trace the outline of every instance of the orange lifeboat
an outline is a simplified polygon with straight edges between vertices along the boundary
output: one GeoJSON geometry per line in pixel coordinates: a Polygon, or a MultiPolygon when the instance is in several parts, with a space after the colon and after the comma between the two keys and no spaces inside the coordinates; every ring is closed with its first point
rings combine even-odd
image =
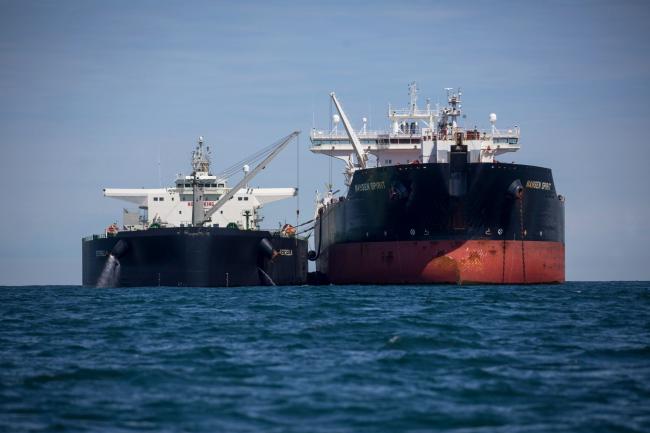
{"type": "Polygon", "coordinates": [[[296,233],[296,228],[293,226],[289,224],[285,224],[282,228],[281,230],[281,234],[287,236],[294,236],[296,233]]]}

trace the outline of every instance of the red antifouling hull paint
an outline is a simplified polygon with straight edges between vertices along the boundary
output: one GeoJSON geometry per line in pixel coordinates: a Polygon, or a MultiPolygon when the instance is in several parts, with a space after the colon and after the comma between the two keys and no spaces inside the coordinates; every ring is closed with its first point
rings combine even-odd
{"type": "Polygon", "coordinates": [[[350,243],[333,245],[324,254],[329,259],[327,272],[330,282],[337,284],[363,283],[374,284],[447,283],[526,284],[561,283],[565,281],[565,255],[564,244],[560,242],[528,241],[470,240],[466,241],[406,241],[350,243]]]}

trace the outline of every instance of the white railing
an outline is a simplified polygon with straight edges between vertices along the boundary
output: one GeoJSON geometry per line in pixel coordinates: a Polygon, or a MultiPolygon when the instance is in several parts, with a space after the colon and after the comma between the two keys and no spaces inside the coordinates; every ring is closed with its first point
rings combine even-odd
{"type": "MultiPolygon", "coordinates": [[[[489,140],[493,138],[519,138],[520,134],[520,127],[512,127],[514,128],[489,130],[479,129],[464,129],[460,128],[454,133],[449,133],[443,130],[439,130],[436,135],[438,140],[454,140],[456,137],[456,133],[463,133],[464,140],[489,140]]],[[[394,132],[386,130],[378,131],[380,130],[366,131],[365,133],[357,132],[358,138],[362,140],[373,139],[412,138],[420,138],[424,135],[429,135],[429,133],[423,132],[423,128],[417,128],[413,133],[405,131],[394,132]]],[[[350,143],[348,135],[343,131],[335,131],[311,130],[310,138],[313,142],[334,140],[350,143]]]]}
{"type": "MultiPolygon", "coordinates": [[[[340,131],[313,130],[310,134],[310,138],[324,138],[322,137],[331,138],[340,138],[347,139],[349,138],[347,134],[344,130],[340,131]]],[[[386,131],[376,130],[366,130],[365,132],[362,130],[355,130],[355,134],[360,138],[375,137],[382,134],[386,134],[386,131]]]]}
{"type": "Polygon", "coordinates": [[[519,137],[520,135],[520,129],[518,126],[514,126],[516,127],[505,129],[497,129],[495,128],[493,132],[492,130],[490,135],[494,137],[519,137]]]}
{"type": "Polygon", "coordinates": [[[437,114],[436,112],[430,109],[426,110],[422,109],[417,109],[413,110],[409,109],[394,109],[390,108],[389,111],[389,116],[398,116],[403,117],[408,116],[429,117],[433,116],[434,118],[437,114]]]}
{"type": "Polygon", "coordinates": [[[104,233],[100,233],[102,234],[95,234],[84,237],[83,240],[85,242],[91,241],[95,239],[102,239],[107,237],[108,236],[104,233]]]}

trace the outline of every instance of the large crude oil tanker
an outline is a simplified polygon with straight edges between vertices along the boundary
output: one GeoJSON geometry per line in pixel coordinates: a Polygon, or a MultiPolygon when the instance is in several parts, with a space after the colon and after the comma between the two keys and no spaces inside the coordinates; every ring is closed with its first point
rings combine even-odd
{"type": "Polygon", "coordinates": [[[259,230],[261,219],[260,210],[264,204],[295,196],[297,188],[252,188],[247,184],[299,133],[295,132],[217,174],[212,174],[210,168],[210,151],[201,137],[192,156],[192,175],[179,175],[173,187],[148,189],[104,189],[105,196],[119,199],[138,206],[136,210],[124,209],[123,225],[112,224],[101,234],[82,239],[82,281],[85,286],[113,287],[118,286],[210,286],[285,285],[304,284],[307,280],[307,240],[297,236],[294,228],[287,225],[280,231],[259,230]],[[242,171],[244,176],[232,189],[227,186],[228,178],[242,171]],[[251,171],[249,164],[257,164],[251,171]]]}
{"type": "Polygon", "coordinates": [[[461,126],[461,92],[447,89],[448,106],[440,109],[417,108],[417,87],[413,82],[410,87],[411,100],[408,109],[394,109],[389,106],[388,115],[391,126],[390,131],[368,131],[365,117],[362,129],[354,131],[335,94],[330,94],[339,114],[333,115],[333,129],[325,131],[311,130],[311,151],[346,160],[347,194],[338,197],[330,191],[318,201],[314,226],[315,251],[309,255],[316,261],[317,271],[331,283],[399,284],[404,283],[507,283],[511,284],[562,283],[565,278],[564,198],[557,194],[551,170],[543,167],[498,162],[496,156],[520,149],[520,131],[518,127],[502,129],[496,127],[496,114],[490,114],[491,129],[486,131],[461,126]],[[341,121],[345,131],[338,131],[341,121]]]}

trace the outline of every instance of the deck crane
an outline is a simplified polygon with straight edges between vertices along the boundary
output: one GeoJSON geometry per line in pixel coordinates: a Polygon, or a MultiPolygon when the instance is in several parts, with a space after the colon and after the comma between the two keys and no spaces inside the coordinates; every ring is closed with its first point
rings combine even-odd
{"type": "Polygon", "coordinates": [[[359,165],[361,169],[366,169],[367,156],[363,149],[362,150],[361,144],[348,119],[343,109],[334,92],[331,92],[330,95],[332,99],[340,116],[344,126],[347,134],[350,139],[356,154],[357,160],[359,165]]]}
{"type": "Polygon", "coordinates": [[[193,226],[200,226],[209,221],[211,216],[215,213],[243,187],[244,187],[278,155],[288,144],[291,140],[299,135],[300,131],[295,131],[278,141],[278,143],[270,152],[267,157],[243,177],[244,178],[219,199],[211,208],[204,213],[203,217],[193,215],[193,226]]]}

